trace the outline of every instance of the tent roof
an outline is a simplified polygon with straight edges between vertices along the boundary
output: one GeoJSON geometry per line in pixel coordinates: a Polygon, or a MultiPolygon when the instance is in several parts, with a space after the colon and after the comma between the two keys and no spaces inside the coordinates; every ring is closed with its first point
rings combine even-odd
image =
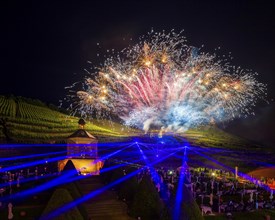
{"type": "Polygon", "coordinates": [[[80,138],[87,138],[96,139],[95,137],[85,130],[83,129],[79,129],[76,131],[67,138],[77,138],[75,137],[80,138]]]}

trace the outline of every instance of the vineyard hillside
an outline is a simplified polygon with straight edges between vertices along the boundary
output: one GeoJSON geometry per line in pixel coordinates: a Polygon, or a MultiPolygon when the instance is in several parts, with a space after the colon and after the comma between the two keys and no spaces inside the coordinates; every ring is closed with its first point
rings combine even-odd
{"type": "MultiPolygon", "coordinates": [[[[71,116],[67,113],[62,113],[63,110],[52,105],[48,106],[44,103],[38,100],[34,100],[22,97],[6,96],[0,96],[0,142],[6,142],[39,143],[64,142],[66,138],[76,130],[78,129],[78,117],[71,116]]],[[[206,146],[231,149],[242,148],[248,144],[247,140],[242,139],[223,131],[216,126],[211,125],[202,127],[190,129],[182,134],[179,134],[186,139],[192,144],[202,146],[206,146]]],[[[139,135],[144,133],[138,130],[132,129],[116,122],[100,119],[102,120],[91,119],[93,120],[86,120],[85,129],[92,134],[100,139],[115,140],[119,137],[125,137],[139,135]]],[[[159,131],[155,131],[155,135],[158,135],[159,131]]]]}
{"type": "MultiPolygon", "coordinates": [[[[76,130],[78,129],[78,123],[79,118],[63,113],[56,107],[47,105],[38,100],[33,100],[22,97],[6,96],[0,96],[0,142],[4,143],[5,142],[40,143],[52,143],[64,142],[66,138],[76,130]]],[[[117,123],[106,120],[87,120],[86,122],[85,129],[89,132],[98,137],[114,137],[114,138],[132,135],[137,131],[129,128],[117,123]]]]}

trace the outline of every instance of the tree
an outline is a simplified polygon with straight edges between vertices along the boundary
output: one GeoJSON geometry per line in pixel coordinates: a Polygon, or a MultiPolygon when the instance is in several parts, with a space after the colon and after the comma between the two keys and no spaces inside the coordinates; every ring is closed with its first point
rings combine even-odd
{"type": "Polygon", "coordinates": [[[2,130],[5,137],[7,143],[9,143],[13,140],[12,139],[10,136],[10,132],[7,126],[7,118],[3,119],[5,118],[0,118],[0,125],[2,126],[2,130]]]}
{"type": "MultiPolygon", "coordinates": [[[[100,177],[102,182],[105,184],[106,184],[110,183],[112,175],[111,176],[109,172],[102,172],[101,174],[100,172],[100,177]]],[[[112,163],[111,163],[108,159],[104,161],[103,170],[111,167],[115,165],[112,163]]]]}
{"type": "Polygon", "coordinates": [[[82,118],[80,118],[78,122],[78,124],[82,126],[83,127],[84,127],[86,123],[84,119],[82,118]]]}
{"type": "MultiPolygon", "coordinates": [[[[40,218],[40,220],[44,220],[49,219],[48,215],[53,211],[63,206],[68,203],[73,202],[74,200],[68,191],[68,190],[60,188],[55,190],[47,205],[40,218]]],[[[65,212],[61,213],[53,219],[57,220],[84,220],[77,207],[78,206],[74,206],[74,207],[65,212]]]]}
{"type": "Polygon", "coordinates": [[[160,219],[161,213],[163,206],[158,193],[156,189],[149,176],[144,176],[141,182],[140,182],[136,193],[132,204],[130,208],[130,215],[134,216],[135,217],[141,217],[142,220],[144,220],[149,219],[147,220],[156,219],[160,219]]]}
{"type": "MultiPolygon", "coordinates": [[[[136,176],[133,176],[133,177],[123,182],[120,187],[118,194],[120,199],[125,199],[128,204],[131,204],[137,191],[138,187],[138,181],[136,176]]],[[[131,167],[128,171],[128,173],[130,173],[136,171],[136,169],[132,168],[131,167]]]]}
{"type": "Polygon", "coordinates": [[[204,219],[202,215],[199,207],[193,197],[191,193],[185,185],[183,186],[182,195],[182,200],[180,206],[180,216],[179,220],[202,220],[204,219]]]}
{"type": "Polygon", "coordinates": [[[62,169],[62,174],[63,174],[67,173],[66,174],[70,172],[71,173],[70,175],[71,177],[79,175],[78,174],[78,173],[72,161],[70,160],[69,159],[64,167],[63,171],[62,169]]]}
{"type": "MultiPolygon", "coordinates": [[[[81,194],[76,182],[72,182],[65,184],[60,187],[61,188],[68,190],[68,191],[74,200],[75,200],[82,197],[82,194],[81,194]]],[[[77,207],[81,214],[85,220],[88,219],[88,214],[86,209],[82,203],[81,203],[77,205],[77,207]]]]}
{"type": "MultiPolygon", "coordinates": [[[[124,176],[123,171],[123,169],[122,168],[118,168],[113,171],[110,179],[110,183],[114,182],[119,179],[123,177],[124,176]]],[[[120,187],[120,183],[119,185],[115,185],[114,188],[115,190],[119,190],[121,186],[120,187]]]]}

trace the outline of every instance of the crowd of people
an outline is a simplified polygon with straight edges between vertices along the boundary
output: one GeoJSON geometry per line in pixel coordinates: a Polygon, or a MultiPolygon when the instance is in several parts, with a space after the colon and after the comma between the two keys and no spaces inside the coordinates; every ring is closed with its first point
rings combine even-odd
{"type": "MultiPolygon", "coordinates": [[[[224,170],[210,169],[202,167],[200,168],[190,168],[186,163],[182,167],[176,168],[160,167],[156,168],[148,167],[142,170],[136,175],[139,183],[145,175],[150,175],[155,187],[161,198],[165,201],[169,201],[175,194],[181,175],[184,177],[184,184],[189,190],[194,199],[199,205],[203,214],[222,213],[220,212],[230,213],[238,211],[248,211],[260,209],[271,209],[275,207],[275,201],[273,198],[273,190],[269,186],[274,184],[274,179],[267,179],[257,180],[253,179],[249,180],[239,177],[232,173],[224,170]]],[[[2,167],[0,167],[0,209],[9,204],[3,204],[2,198],[6,197],[13,194],[13,191],[18,191],[22,183],[35,180],[52,175],[58,175],[57,169],[53,168],[46,160],[45,163],[41,165],[18,170],[8,171],[1,172],[2,167]]]]}
{"type": "Polygon", "coordinates": [[[151,179],[160,195],[165,200],[170,199],[172,194],[175,194],[180,177],[182,174],[184,177],[184,184],[189,190],[193,197],[199,205],[203,214],[225,213],[231,216],[232,212],[249,211],[260,209],[273,209],[275,206],[275,201],[273,198],[273,189],[269,187],[268,183],[273,183],[274,180],[270,179],[261,181],[251,178],[250,180],[242,178],[231,172],[217,169],[210,169],[202,167],[194,169],[195,168],[189,168],[187,164],[185,166],[174,169],[163,167],[155,168],[148,168],[141,171],[138,175],[138,180],[141,181],[144,175],[151,175],[151,179]]]}

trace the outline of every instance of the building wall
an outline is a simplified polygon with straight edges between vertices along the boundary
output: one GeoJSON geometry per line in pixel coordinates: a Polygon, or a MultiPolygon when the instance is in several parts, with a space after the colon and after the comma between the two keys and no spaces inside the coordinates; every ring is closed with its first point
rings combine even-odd
{"type": "Polygon", "coordinates": [[[73,163],[78,172],[81,172],[81,174],[86,174],[99,175],[100,173],[100,169],[101,169],[103,165],[103,161],[99,160],[90,159],[68,159],[65,159],[58,162],[58,169],[60,173],[64,168],[68,160],[71,160],[73,163]]]}
{"type": "Polygon", "coordinates": [[[92,140],[88,138],[72,138],[67,140],[67,154],[69,157],[78,158],[92,158],[94,159],[98,157],[98,155],[97,140],[92,140]]]}

